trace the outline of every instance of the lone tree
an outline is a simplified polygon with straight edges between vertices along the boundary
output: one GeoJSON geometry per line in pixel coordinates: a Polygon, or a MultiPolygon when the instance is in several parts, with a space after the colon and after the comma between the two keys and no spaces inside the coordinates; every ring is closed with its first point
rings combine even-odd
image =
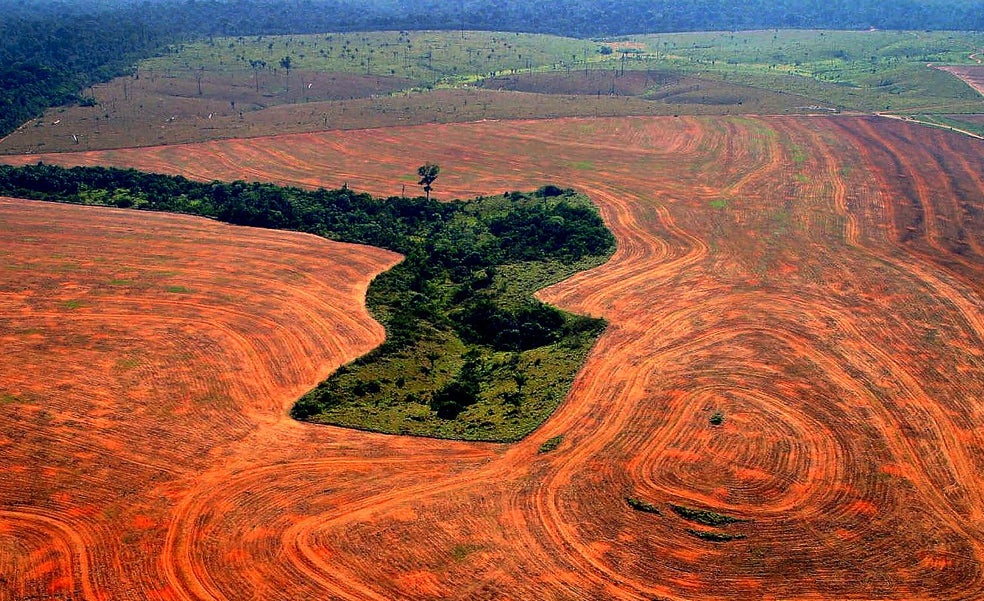
{"type": "Polygon", "coordinates": [[[429,200],[432,187],[431,185],[438,176],[440,168],[437,164],[427,163],[426,164],[418,168],[417,172],[420,177],[418,184],[423,186],[423,190],[425,191],[427,200],[429,200]]]}

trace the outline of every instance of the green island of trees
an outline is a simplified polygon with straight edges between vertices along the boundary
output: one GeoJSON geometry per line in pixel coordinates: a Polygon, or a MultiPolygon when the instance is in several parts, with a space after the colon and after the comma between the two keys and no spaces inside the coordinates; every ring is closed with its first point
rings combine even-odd
{"type": "Polygon", "coordinates": [[[403,254],[406,259],[371,282],[366,305],[386,328],[386,341],[370,353],[345,366],[298,401],[290,412],[296,419],[390,433],[476,440],[509,441],[524,437],[546,419],[562,401],[591,347],[604,328],[604,320],[567,313],[535,300],[534,291],[605,261],[614,250],[614,238],[587,197],[549,184],[532,193],[510,192],[502,195],[442,203],[422,197],[377,199],[348,189],[311,191],[259,183],[194,182],[185,178],[103,167],[67,169],[40,164],[18,168],[0,165],[0,195],[93,205],[167,211],[205,216],[235,224],[309,232],[335,240],[380,246],[403,254]]]}

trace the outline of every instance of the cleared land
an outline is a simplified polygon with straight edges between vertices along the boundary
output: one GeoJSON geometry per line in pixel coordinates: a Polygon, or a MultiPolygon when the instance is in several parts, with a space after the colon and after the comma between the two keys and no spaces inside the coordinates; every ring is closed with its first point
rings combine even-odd
{"type": "Polygon", "coordinates": [[[983,34],[970,32],[805,31],[801,30],[647,35],[596,41],[537,35],[478,32],[389,32],[226,38],[174,47],[166,55],[143,62],[133,75],[90,90],[92,106],[56,107],[0,141],[0,153],[60,152],[168,144],[302,132],[502,119],[590,116],[742,114],[771,115],[888,111],[904,114],[984,113],[984,100],[958,78],[931,65],[976,65],[970,52],[984,44],[983,34]],[[280,61],[291,58],[289,71],[280,61]]]}
{"type": "MultiPolygon", "coordinates": [[[[21,203],[4,203],[3,329],[5,354],[0,367],[4,396],[0,548],[9,590],[101,598],[216,599],[393,598],[686,599],[966,599],[984,596],[983,410],[984,378],[984,146],[970,137],[880,118],[685,118],[525,120],[312,134],[165,148],[20,158],[74,164],[116,164],[205,178],[246,178],[397,193],[403,177],[427,159],[443,166],[434,192],[444,199],[564,181],[591,195],[619,239],[612,261],[541,293],[543,298],[574,311],[606,317],[610,324],[557,414],[526,440],[508,447],[366,434],[289,422],[284,412],[302,386],[378,340],[379,332],[361,317],[335,346],[283,352],[281,322],[300,332],[354,314],[365,279],[394,260],[374,253],[343,279],[333,275],[351,254],[325,251],[329,265],[314,257],[307,300],[279,303],[278,258],[270,258],[259,275],[228,273],[239,289],[212,310],[235,324],[213,330],[200,324],[207,291],[225,289],[201,270],[251,269],[241,254],[206,260],[137,303],[130,334],[97,312],[111,304],[72,286],[82,278],[147,280],[89,257],[120,257],[104,231],[75,228],[48,236],[21,203]],[[361,281],[327,308],[281,321],[278,311],[309,306],[346,281],[361,281]],[[104,375],[128,367],[126,350],[143,352],[128,390],[104,375]],[[226,401],[176,402],[218,379],[226,401]],[[23,265],[34,262],[41,281],[25,299],[23,265]],[[65,247],[70,240],[99,235],[100,242],[65,247]],[[541,445],[561,435],[556,448],[540,454],[541,445]],[[287,385],[274,375],[299,369],[287,385]],[[32,237],[54,240],[42,253],[32,237]]],[[[161,262],[160,270],[186,272],[160,245],[128,243],[127,263],[161,262]]],[[[46,206],[50,222],[84,209],[46,206]]],[[[174,217],[112,213],[132,217],[134,227],[174,217]]],[[[182,218],[182,227],[220,227],[182,218]]],[[[324,249],[345,248],[302,237],[324,249]]]]}

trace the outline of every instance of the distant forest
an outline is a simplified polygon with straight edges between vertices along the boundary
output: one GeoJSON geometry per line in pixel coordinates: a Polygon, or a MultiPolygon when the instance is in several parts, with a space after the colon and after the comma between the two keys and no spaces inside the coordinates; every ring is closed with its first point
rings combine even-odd
{"type": "Polygon", "coordinates": [[[731,30],[770,28],[984,30],[984,3],[979,0],[761,0],[513,0],[61,0],[25,3],[21,0],[0,0],[0,137],[49,107],[79,101],[85,87],[129,72],[139,59],[154,55],[169,44],[207,37],[370,30],[469,29],[544,33],[583,38],[652,32],[731,30]]]}

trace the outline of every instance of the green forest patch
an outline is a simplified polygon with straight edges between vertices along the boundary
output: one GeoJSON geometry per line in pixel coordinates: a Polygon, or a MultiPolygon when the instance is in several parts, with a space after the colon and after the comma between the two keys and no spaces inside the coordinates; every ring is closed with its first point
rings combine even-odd
{"type": "MultiPolygon", "coordinates": [[[[196,183],[184,178],[143,173],[130,169],[62,168],[40,164],[17,168],[0,165],[0,195],[112,206],[132,206],[131,199],[140,198],[144,209],[199,214],[235,224],[309,232],[340,241],[368,244],[402,253],[406,259],[370,283],[366,305],[386,329],[386,340],[379,348],[343,367],[300,400],[291,411],[294,418],[382,432],[474,440],[512,441],[523,437],[545,420],[565,397],[590,348],[605,326],[603,320],[564,312],[535,300],[534,291],[605,261],[614,250],[614,238],[589,200],[572,190],[547,185],[532,193],[510,192],[503,195],[442,203],[422,197],[378,199],[346,189],[309,191],[258,183],[196,183]]],[[[181,286],[168,286],[167,292],[189,292],[181,286]]]]}
{"type": "Polygon", "coordinates": [[[367,306],[387,328],[387,341],[379,348],[342,369],[303,398],[293,409],[293,416],[317,422],[392,433],[476,440],[515,440],[523,437],[545,420],[562,401],[604,324],[601,320],[566,313],[533,299],[534,291],[606,260],[614,245],[587,199],[570,191],[548,186],[530,195],[517,192],[460,203],[455,214],[425,235],[425,242],[402,263],[375,279],[367,294],[367,306]]]}

